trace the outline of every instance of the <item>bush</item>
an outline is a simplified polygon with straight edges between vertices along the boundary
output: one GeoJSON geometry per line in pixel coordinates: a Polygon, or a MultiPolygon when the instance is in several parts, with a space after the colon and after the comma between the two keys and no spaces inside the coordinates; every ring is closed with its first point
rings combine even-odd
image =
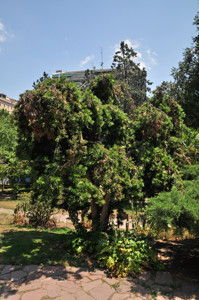
{"type": "Polygon", "coordinates": [[[142,236],[135,236],[134,231],[126,232],[117,230],[109,231],[108,233],[102,232],[90,232],[80,230],[72,233],[70,237],[66,243],[68,248],[72,247],[72,251],[77,254],[86,253],[92,255],[96,259],[99,264],[99,266],[104,268],[108,271],[110,275],[118,277],[125,277],[129,275],[134,275],[139,272],[143,268],[156,268],[160,266],[158,262],[156,253],[153,251],[151,242],[142,236]]]}
{"type": "Polygon", "coordinates": [[[14,218],[13,223],[22,224],[22,225],[26,225],[28,224],[34,227],[43,227],[45,228],[49,226],[50,217],[53,211],[51,207],[49,207],[48,203],[46,203],[42,201],[37,201],[33,204],[31,203],[32,199],[32,194],[31,192],[29,193],[22,193],[18,195],[18,200],[22,201],[21,202],[21,203],[17,205],[14,211],[14,218]]]}
{"type": "Polygon", "coordinates": [[[168,231],[170,228],[174,229],[175,233],[182,235],[185,229],[190,233],[197,237],[199,236],[199,191],[198,187],[199,185],[199,165],[193,166],[188,167],[182,172],[185,179],[193,179],[191,180],[183,180],[181,189],[174,186],[170,192],[162,192],[156,197],[149,199],[148,206],[146,209],[146,214],[151,224],[157,231],[162,230],[168,231]]]}

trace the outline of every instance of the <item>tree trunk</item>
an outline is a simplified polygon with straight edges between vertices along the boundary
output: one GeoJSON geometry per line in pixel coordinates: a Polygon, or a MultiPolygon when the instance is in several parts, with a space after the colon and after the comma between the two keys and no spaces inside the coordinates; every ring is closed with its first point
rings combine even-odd
{"type": "Polygon", "coordinates": [[[99,222],[98,217],[98,207],[95,201],[92,199],[91,203],[91,207],[92,223],[92,230],[95,231],[98,229],[99,222]]]}
{"type": "Polygon", "coordinates": [[[106,229],[108,224],[108,217],[107,215],[109,206],[110,198],[111,194],[107,194],[105,197],[105,204],[103,206],[100,217],[100,228],[102,231],[106,229]]]}

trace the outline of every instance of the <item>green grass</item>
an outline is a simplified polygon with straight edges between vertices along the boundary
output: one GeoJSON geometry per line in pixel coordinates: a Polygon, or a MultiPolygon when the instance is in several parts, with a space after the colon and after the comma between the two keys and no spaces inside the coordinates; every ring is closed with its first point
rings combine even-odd
{"type": "Polygon", "coordinates": [[[21,202],[17,200],[0,200],[0,208],[9,209],[14,209],[16,206],[17,205],[21,202]]]}
{"type": "Polygon", "coordinates": [[[70,253],[65,245],[65,241],[67,240],[67,234],[69,234],[70,230],[66,229],[51,231],[38,230],[32,229],[18,228],[18,231],[13,230],[5,232],[0,235],[0,264],[28,265],[28,264],[51,265],[61,264],[64,265],[69,265],[87,267],[86,257],[76,257],[70,253]]]}
{"type": "MultiPolygon", "coordinates": [[[[52,230],[41,230],[23,226],[12,224],[13,218],[13,214],[8,214],[0,211],[0,264],[27,265],[31,264],[46,265],[57,265],[55,264],[69,265],[81,267],[88,267],[86,262],[87,258],[73,255],[66,246],[66,241],[70,232],[68,228],[52,230]]],[[[20,201],[16,200],[8,193],[0,193],[0,208],[9,209],[14,209],[20,201]]]]}

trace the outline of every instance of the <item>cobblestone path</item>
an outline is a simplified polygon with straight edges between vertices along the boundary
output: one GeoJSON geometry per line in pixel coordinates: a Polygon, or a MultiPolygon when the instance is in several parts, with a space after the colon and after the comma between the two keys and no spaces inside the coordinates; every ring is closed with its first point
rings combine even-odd
{"type": "Polygon", "coordinates": [[[99,270],[92,271],[85,269],[73,267],[55,266],[41,266],[33,265],[21,267],[20,266],[0,265],[0,299],[15,300],[38,300],[43,299],[90,300],[94,299],[99,300],[106,300],[154,299],[160,300],[173,299],[177,300],[184,299],[199,299],[199,281],[189,281],[177,276],[173,276],[167,272],[145,272],[134,278],[119,279],[113,278],[109,278],[103,271],[99,270]]]}

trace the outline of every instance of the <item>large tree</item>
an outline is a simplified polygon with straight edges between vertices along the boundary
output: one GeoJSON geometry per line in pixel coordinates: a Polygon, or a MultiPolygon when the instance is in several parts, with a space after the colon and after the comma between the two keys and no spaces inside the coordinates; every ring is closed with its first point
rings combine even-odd
{"type": "Polygon", "coordinates": [[[116,79],[125,83],[130,87],[131,95],[136,105],[140,105],[141,104],[146,100],[147,84],[150,84],[149,83],[146,78],[147,77],[147,73],[145,69],[140,67],[139,62],[137,65],[134,61],[137,55],[137,53],[123,41],[120,44],[120,48],[115,54],[113,58],[112,68],[115,75],[116,79]]]}
{"type": "Polygon", "coordinates": [[[199,120],[199,65],[199,15],[197,14],[194,21],[194,25],[196,25],[196,29],[198,34],[197,36],[193,38],[193,42],[192,46],[186,49],[183,54],[183,60],[179,63],[177,68],[172,68],[172,75],[174,78],[175,87],[176,91],[176,95],[177,99],[183,108],[185,112],[186,116],[185,121],[187,125],[198,129],[199,124],[198,120],[199,120]]]}

